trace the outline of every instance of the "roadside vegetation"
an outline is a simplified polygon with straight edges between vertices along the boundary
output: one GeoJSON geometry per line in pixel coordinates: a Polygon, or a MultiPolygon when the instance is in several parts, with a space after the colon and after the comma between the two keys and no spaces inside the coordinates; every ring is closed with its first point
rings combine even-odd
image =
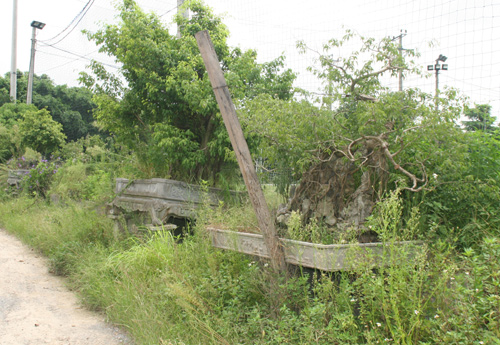
{"type": "MultiPolygon", "coordinates": [[[[0,226],[50,258],[50,271],[66,278],[85,306],[105,314],[109,320],[125,328],[139,344],[500,344],[500,133],[489,105],[470,105],[455,89],[442,92],[438,100],[417,90],[389,93],[380,82],[381,73],[419,73],[409,58],[404,62],[393,42],[355,36],[350,31],[341,39],[328,41],[312,69],[326,89],[320,98],[293,88],[294,74],[285,68],[285,57],[259,65],[256,53],[226,46],[228,31],[220,19],[198,1],[189,2],[192,19],[177,18],[183,32],[180,40],[168,32],[156,15],[143,13],[132,0],[123,0],[119,22],[86,35],[123,65],[123,78],[116,78],[95,62],[90,73],[81,75],[85,89],[54,86],[46,76],[34,80],[41,93],[32,107],[0,98],[0,226]],[[137,235],[116,231],[112,220],[106,217],[106,205],[113,200],[115,178],[173,178],[206,186],[243,190],[242,181],[193,34],[206,28],[212,36],[252,152],[259,157],[261,175],[268,204],[276,213],[280,237],[325,244],[358,243],[364,235],[386,244],[387,265],[377,268],[362,264],[346,272],[327,272],[291,266],[286,272],[274,277],[266,260],[213,248],[206,226],[258,233],[257,221],[249,202],[201,206],[194,221],[180,238],[165,230],[137,235]],[[349,59],[333,59],[327,51],[340,49],[347,40],[357,40],[362,48],[349,59]],[[24,170],[18,186],[7,186],[8,171],[24,170]],[[395,241],[419,241],[422,245],[400,248],[395,241]]],[[[0,96],[5,95],[6,84],[0,78],[0,96]]]]}

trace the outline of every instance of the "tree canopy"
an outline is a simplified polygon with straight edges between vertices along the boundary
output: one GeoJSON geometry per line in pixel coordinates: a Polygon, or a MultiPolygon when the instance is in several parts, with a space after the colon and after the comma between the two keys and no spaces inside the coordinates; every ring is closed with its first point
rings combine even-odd
{"type": "MultiPolygon", "coordinates": [[[[63,131],[68,141],[73,141],[79,138],[98,133],[98,129],[93,125],[94,119],[93,120],[92,110],[95,106],[92,101],[92,95],[90,91],[83,87],[69,87],[66,85],[56,85],[46,74],[39,76],[35,74],[33,84],[33,96],[32,103],[39,109],[47,108],[54,120],[60,123],[63,127],[63,131]]],[[[26,94],[28,74],[18,71],[17,92],[18,105],[26,102],[26,94]]],[[[0,106],[10,104],[11,100],[9,94],[10,84],[8,72],[4,77],[0,77],[0,106]]]]}
{"type": "MultiPolygon", "coordinates": [[[[310,68],[324,86],[324,92],[316,98],[314,94],[305,96],[309,101],[283,101],[264,96],[259,96],[242,107],[243,121],[249,130],[261,139],[261,152],[270,167],[292,167],[294,177],[287,183],[300,182],[286,208],[281,210],[284,220],[293,211],[299,211],[303,220],[316,219],[324,224],[341,230],[354,229],[364,232],[363,224],[373,211],[376,204],[388,190],[399,189],[414,192],[423,192],[434,189],[437,181],[433,176],[451,168],[454,159],[465,156],[464,134],[456,124],[463,110],[463,100],[456,91],[450,90],[441,94],[440,107],[436,109],[433,96],[417,90],[409,89],[402,92],[391,92],[384,88],[380,78],[384,74],[396,75],[399,70],[409,73],[416,70],[411,61],[412,53],[403,61],[396,44],[389,39],[378,41],[349,33],[341,40],[332,39],[324,46],[324,52],[317,52],[317,64],[310,68]],[[361,48],[346,57],[333,56],[330,52],[339,49],[349,40],[358,39],[361,48]]],[[[303,44],[298,45],[303,51],[310,50],[303,44]]],[[[281,190],[286,194],[286,183],[281,190]]]]}
{"type": "Polygon", "coordinates": [[[496,129],[498,129],[498,127],[494,125],[495,117],[491,115],[491,106],[487,104],[476,104],[475,107],[466,109],[464,115],[469,119],[465,121],[462,121],[462,123],[468,131],[476,131],[481,130],[487,132],[491,132],[496,129]]]}
{"type": "Polygon", "coordinates": [[[144,165],[150,167],[154,175],[184,180],[204,179],[214,183],[226,166],[235,166],[235,159],[194,35],[201,30],[209,31],[234,98],[242,100],[252,99],[261,94],[268,94],[275,99],[290,99],[292,95],[292,83],[295,77],[291,70],[283,70],[284,62],[282,57],[268,63],[258,64],[256,51],[229,47],[227,43],[228,31],[221,19],[199,1],[190,1],[185,4],[192,14],[189,19],[177,15],[175,21],[180,28],[181,38],[171,33],[156,14],[143,12],[133,0],[125,0],[119,7],[120,12],[118,24],[106,24],[96,33],[88,33],[88,37],[100,46],[100,51],[112,55],[121,66],[121,76],[115,76],[107,72],[103,66],[96,62],[91,63],[92,74],[82,74],[81,80],[96,93],[94,100],[98,106],[95,115],[99,125],[116,136],[118,140],[134,150],[144,165]]]}
{"type": "Polygon", "coordinates": [[[19,129],[23,146],[29,147],[47,157],[55,151],[61,148],[65,141],[65,136],[62,132],[62,125],[52,119],[52,117],[46,109],[42,109],[37,111],[28,111],[22,114],[23,118],[19,123],[19,129]]]}

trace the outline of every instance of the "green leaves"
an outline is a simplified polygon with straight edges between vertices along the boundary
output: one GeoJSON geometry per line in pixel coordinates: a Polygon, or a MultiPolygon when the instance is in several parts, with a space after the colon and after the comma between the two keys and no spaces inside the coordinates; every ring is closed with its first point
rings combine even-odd
{"type": "Polygon", "coordinates": [[[58,149],[64,144],[65,136],[62,132],[62,125],[54,121],[49,112],[45,109],[37,111],[29,111],[23,114],[23,118],[19,124],[19,129],[23,145],[31,148],[47,157],[52,153],[58,149]]]}
{"type": "MultiPolygon", "coordinates": [[[[10,126],[20,119],[20,114],[29,110],[46,108],[51,114],[53,119],[63,125],[63,131],[68,141],[73,141],[90,134],[97,134],[98,130],[93,124],[92,109],[96,106],[91,102],[92,96],[89,90],[79,87],[68,87],[65,85],[54,85],[53,81],[46,75],[39,76],[35,75],[33,89],[33,105],[27,105],[23,103],[3,103],[0,99],[0,122],[10,126]]],[[[27,84],[28,73],[23,74],[19,72],[19,80],[18,99],[22,101],[26,99],[26,89],[21,86],[27,84]]],[[[0,91],[4,86],[2,81],[6,79],[0,77],[0,91]]]]}
{"type": "Polygon", "coordinates": [[[314,152],[326,145],[329,140],[335,124],[330,114],[316,108],[308,102],[291,102],[274,98],[270,95],[261,95],[241,106],[240,113],[242,121],[250,134],[258,137],[262,145],[260,147],[262,157],[266,158],[270,166],[278,164],[286,165],[300,173],[314,158],[314,152]]]}
{"type": "Polygon", "coordinates": [[[491,132],[499,128],[496,126],[494,126],[495,118],[491,114],[491,106],[487,104],[476,104],[474,108],[470,108],[465,110],[465,116],[470,120],[466,121],[462,121],[468,131],[477,131],[479,130],[487,132],[491,132]]]}
{"type": "Polygon", "coordinates": [[[43,160],[36,165],[32,167],[29,171],[23,178],[21,182],[21,188],[29,195],[33,197],[38,197],[46,198],[53,177],[57,172],[57,168],[54,162],[48,162],[47,160],[43,160]]]}
{"type": "Polygon", "coordinates": [[[191,173],[198,164],[204,164],[205,156],[202,152],[198,150],[199,146],[193,139],[195,135],[189,130],[182,130],[174,126],[162,123],[157,123],[154,127],[154,131],[153,138],[159,152],[164,159],[164,163],[173,170],[185,172],[187,174],[191,173]]]}
{"type": "Polygon", "coordinates": [[[275,97],[290,98],[294,75],[288,71],[282,72],[284,60],[278,59],[268,64],[257,64],[255,52],[229,48],[226,41],[229,34],[221,19],[199,1],[189,1],[184,4],[191,12],[190,19],[179,15],[175,19],[181,31],[180,39],[170,33],[156,14],[142,12],[134,1],[126,0],[120,7],[120,21],[116,24],[108,24],[95,33],[87,33],[88,37],[100,46],[100,50],[114,57],[122,66],[122,76],[127,86],[122,85],[119,77],[107,72],[103,66],[96,63],[91,64],[93,75],[82,74],[82,81],[97,94],[94,99],[98,107],[95,114],[99,126],[109,131],[136,153],[143,163],[154,167],[154,177],[164,176],[184,180],[204,179],[215,183],[219,173],[226,165],[233,166],[233,156],[227,152],[232,149],[219,114],[218,106],[194,36],[200,29],[209,31],[217,53],[234,97],[244,100],[253,98],[262,93],[271,93],[275,97]]]}

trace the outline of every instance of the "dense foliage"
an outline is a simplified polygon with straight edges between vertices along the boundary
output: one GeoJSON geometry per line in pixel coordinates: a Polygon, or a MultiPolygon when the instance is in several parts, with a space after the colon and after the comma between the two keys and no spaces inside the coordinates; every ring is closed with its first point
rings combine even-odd
{"type": "Polygon", "coordinates": [[[28,171],[23,178],[20,185],[21,189],[24,189],[27,194],[33,197],[37,197],[46,198],[52,181],[53,176],[57,173],[57,167],[54,162],[50,162],[46,160],[43,160],[36,165],[31,166],[28,171]]]}
{"type": "Polygon", "coordinates": [[[467,131],[476,131],[480,130],[486,132],[492,132],[499,129],[494,125],[495,119],[491,114],[491,106],[487,104],[476,104],[474,108],[466,109],[464,116],[469,120],[463,121],[461,122],[465,127],[467,131]]]}
{"type": "MultiPolygon", "coordinates": [[[[93,204],[75,203],[68,199],[59,206],[20,198],[0,202],[0,224],[49,256],[52,272],[69,276],[72,287],[77,290],[86,306],[104,311],[111,320],[127,328],[138,344],[164,343],[183,344],[373,344],[389,342],[395,344],[495,344],[498,338],[499,298],[499,260],[500,242],[493,238],[482,239],[475,250],[469,249],[457,256],[447,241],[439,241],[430,246],[401,248],[390,244],[403,236],[397,220],[403,216],[399,193],[393,193],[379,205],[378,215],[369,222],[383,232],[387,246],[386,259],[389,264],[375,271],[369,266],[360,266],[351,272],[337,273],[294,271],[278,287],[282,302],[277,311],[271,299],[267,263],[241,254],[214,250],[203,232],[207,218],[199,217],[195,234],[178,243],[168,232],[141,239],[119,241],[114,236],[110,220],[98,214],[93,204]],[[22,210],[24,217],[20,217],[12,210],[22,210]],[[412,260],[401,260],[402,256],[411,256],[412,260]]],[[[408,237],[416,230],[414,222],[403,231],[408,237]]],[[[80,186],[86,190],[94,184],[90,179],[80,186]]],[[[210,215],[214,212],[207,208],[199,215],[210,215]]],[[[68,182],[71,177],[69,173],[59,184],[68,182]]]]}
{"type": "Polygon", "coordinates": [[[22,141],[21,133],[19,131],[19,123],[23,118],[23,114],[30,112],[36,112],[37,108],[33,105],[6,103],[0,107],[0,163],[7,161],[13,157],[20,158],[24,152],[24,147],[22,141]]]}
{"type": "MultiPolygon", "coordinates": [[[[98,133],[98,129],[93,124],[92,110],[95,106],[91,100],[92,96],[91,92],[85,88],[81,87],[69,87],[66,85],[56,85],[46,74],[39,76],[35,74],[33,82],[33,97],[32,102],[35,107],[39,109],[46,108],[51,114],[53,119],[62,125],[63,132],[68,141],[73,141],[78,139],[87,135],[94,135],[98,133]]],[[[8,73],[4,77],[0,77],[0,107],[7,106],[13,106],[10,101],[10,97],[5,97],[1,95],[9,95],[10,83],[8,73]]],[[[26,101],[26,93],[28,73],[22,73],[18,71],[17,94],[18,106],[26,101]]]]}
{"type": "MultiPolygon", "coordinates": [[[[318,54],[318,64],[311,69],[325,87],[322,96],[311,99],[314,95],[305,95],[308,101],[292,102],[272,99],[263,95],[245,106],[243,114],[249,130],[257,133],[263,137],[262,144],[263,155],[272,164],[292,166],[298,177],[313,165],[323,161],[332,160],[334,156],[340,156],[354,163],[360,168],[366,170],[369,165],[377,165],[379,169],[389,170],[384,182],[398,179],[397,175],[408,180],[408,186],[417,189],[429,182],[426,175],[433,174],[423,170],[421,165],[435,164],[441,151],[446,149],[445,145],[454,145],[456,135],[460,135],[460,130],[454,125],[459,118],[462,105],[455,92],[451,91],[443,95],[437,112],[433,97],[418,90],[406,90],[402,92],[389,92],[381,85],[381,76],[385,73],[397,73],[400,69],[409,72],[416,70],[411,63],[402,61],[395,44],[387,38],[379,42],[369,38],[358,37],[348,31],[343,40],[332,40],[324,45],[324,52],[318,54]],[[330,54],[332,50],[340,48],[352,39],[358,39],[361,48],[346,58],[338,58],[330,54]],[[377,161],[368,159],[370,155],[381,155],[377,161]],[[412,174],[405,174],[405,170],[412,174]]],[[[303,51],[308,48],[301,44],[303,51]]]]}
{"type": "Polygon", "coordinates": [[[12,158],[16,159],[21,157],[27,148],[37,151],[47,157],[58,150],[64,145],[66,137],[63,132],[62,125],[54,120],[49,112],[45,109],[38,110],[35,106],[23,104],[12,104],[8,103],[3,105],[0,109],[0,162],[4,162],[12,158]]]}
{"type": "Polygon", "coordinates": [[[281,72],[283,65],[282,58],[263,64],[256,63],[256,51],[243,51],[238,48],[230,49],[227,44],[228,31],[219,18],[198,1],[186,2],[191,14],[190,20],[180,16],[175,19],[181,30],[181,38],[177,37],[168,30],[155,13],[145,14],[133,0],[126,0],[119,6],[120,14],[118,24],[108,24],[95,33],[88,33],[89,38],[100,46],[100,51],[114,57],[122,66],[122,76],[127,86],[120,84],[122,79],[107,73],[103,66],[95,62],[91,65],[94,74],[82,74],[82,81],[96,93],[94,100],[98,106],[95,115],[100,126],[108,130],[137,154],[144,166],[150,167],[154,175],[183,180],[195,180],[204,179],[214,183],[223,169],[228,165],[234,168],[235,159],[231,152],[230,145],[205,68],[194,37],[195,33],[201,30],[209,31],[228,82],[235,98],[241,99],[252,98],[261,93],[271,94],[273,98],[286,99],[291,98],[291,86],[294,76],[290,71],[281,72]]]}
{"type": "Polygon", "coordinates": [[[50,114],[46,109],[41,109],[43,110],[25,112],[19,122],[19,129],[21,137],[21,144],[25,147],[29,147],[42,154],[47,157],[58,149],[61,148],[65,140],[65,136],[62,132],[62,125],[53,120],[50,114]]]}
{"type": "MultiPolygon", "coordinates": [[[[466,99],[455,90],[442,91],[438,100],[418,90],[408,89],[401,92],[391,92],[382,87],[381,76],[385,73],[395,73],[401,69],[407,73],[416,71],[410,60],[404,63],[394,43],[387,39],[377,42],[372,39],[357,36],[348,31],[344,39],[331,41],[324,45],[324,52],[318,52],[317,64],[311,68],[325,87],[322,96],[306,95],[302,101],[279,100],[263,95],[255,98],[240,108],[247,130],[260,138],[260,151],[268,168],[279,170],[286,166],[292,169],[291,178],[278,180],[281,193],[287,195],[289,184],[299,182],[294,195],[285,208],[280,211],[285,223],[293,216],[300,215],[303,226],[309,222],[330,227],[321,231],[328,240],[350,238],[345,234],[350,232],[355,240],[369,230],[363,225],[379,200],[389,191],[402,187],[407,213],[415,206],[421,207],[421,233],[425,238],[440,237],[452,238],[462,246],[470,246],[487,234],[498,234],[498,214],[496,205],[500,204],[499,143],[489,105],[478,105],[474,108],[467,108],[466,99]],[[362,47],[348,58],[337,57],[330,54],[331,50],[343,48],[347,40],[357,39],[362,47]],[[469,133],[458,125],[464,112],[470,121],[463,122],[469,133]]],[[[302,50],[309,49],[301,43],[302,50]]]]}
{"type": "MultiPolygon", "coordinates": [[[[460,132],[457,143],[442,154],[443,158],[440,164],[435,167],[434,172],[435,186],[420,196],[413,196],[412,202],[421,202],[423,230],[432,235],[454,241],[461,247],[469,247],[475,245],[487,236],[498,236],[500,232],[500,215],[498,208],[500,201],[500,135],[498,127],[491,125],[484,130],[483,121],[482,125],[472,131],[460,132]]],[[[473,112],[480,109],[488,109],[488,106],[478,106],[473,112]]]]}

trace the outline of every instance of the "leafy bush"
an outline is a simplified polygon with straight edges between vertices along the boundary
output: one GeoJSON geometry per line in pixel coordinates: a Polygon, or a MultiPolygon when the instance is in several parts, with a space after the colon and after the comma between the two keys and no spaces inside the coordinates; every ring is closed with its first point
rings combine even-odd
{"type": "Polygon", "coordinates": [[[54,182],[53,191],[60,196],[65,199],[82,200],[84,195],[84,188],[85,181],[87,177],[87,166],[81,163],[77,163],[73,164],[70,162],[66,162],[59,170],[59,171],[54,182]]]}
{"type": "Polygon", "coordinates": [[[461,257],[463,261],[460,268],[450,280],[450,289],[453,296],[444,307],[441,313],[437,314],[432,326],[432,330],[435,335],[434,342],[445,344],[500,344],[500,238],[486,238],[479,246],[478,250],[468,248],[461,257]]]}
{"type": "MultiPolygon", "coordinates": [[[[334,232],[321,224],[319,224],[316,218],[312,218],[308,223],[304,225],[300,212],[292,211],[287,224],[287,237],[294,240],[316,243],[330,244],[334,243],[334,240],[337,240],[341,243],[345,243],[348,237],[342,239],[334,237],[334,232]]],[[[348,230],[344,233],[347,234],[348,230]]]]}
{"type": "Polygon", "coordinates": [[[4,162],[11,158],[13,155],[15,151],[15,147],[12,136],[12,131],[0,124],[0,162],[4,162]]]}
{"type": "Polygon", "coordinates": [[[488,133],[478,131],[473,133],[466,133],[461,140],[461,145],[456,147],[454,157],[449,156],[435,169],[434,182],[434,188],[423,196],[419,202],[422,216],[422,231],[427,232],[427,238],[442,239],[448,239],[455,242],[460,249],[477,246],[485,237],[500,237],[500,213],[498,205],[500,205],[500,149],[500,141],[498,136],[488,133]]]}
{"type": "Polygon", "coordinates": [[[116,165],[107,163],[85,164],[77,161],[76,163],[66,162],[59,170],[58,175],[53,184],[53,191],[65,199],[80,200],[88,200],[98,202],[111,199],[114,195],[113,189],[114,187],[114,178],[115,176],[112,167],[116,165]]]}
{"type": "Polygon", "coordinates": [[[43,198],[46,198],[48,190],[49,190],[53,177],[57,172],[58,168],[55,162],[50,162],[46,160],[42,160],[41,162],[31,168],[28,173],[24,176],[21,182],[21,188],[29,195],[34,197],[39,196],[43,198]]]}
{"type": "Polygon", "coordinates": [[[53,120],[48,110],[43,109],[36,111],[28,111],[23,114],[23,118],[19,123],[19,129],[23,146],[31,148],[41,153],[47,157],[56,151],[64,144],[66,137],[63,133],[61,124],[53,120]]]}
{"type": "Polygon", "coordinates": [[[13,158],[9,159],[6,164],[11,170],[26,169],[34,168],[42,158],[41,154],[29,148],[27,148],[22,156],[18,158],[13,158]]]}
{"type": "Polygon", "coordinates": [[[204,66],[193,34],[203,29],[209,30],[219,59],[223,60],[228,84],[234,87],[233,98],[238,99],[248,99],[263,93],[270,94],[277,98],[288,99],[292,96],[292,85],[295,75],[289,70],[285,70],[283,58],[278,58],[268,63],[258,64],[256,51],[227,47],[228,31],[221,19],[200,1],[191,1],[185,4],[193,14],[190,19],[175,17],[182,34],[180,38],[173,36],[157,15],[150,13],[146,14],[132,1],[127,1],[118,6],[119,14],[118,20],[112,24],[105,24],[95,33],[87,32],[87,37],[123,64],[122,79],[109,74],[100,63],[94,62],[91,66],[92,74],[82,73],[81,81],[95,92],[94,101],[97,105],[94,115],[99,126],[111,132],[118,141],[134,151],[143,166],[147,166],[156,177],[167,177],[188,182],[204,179],[213,184],[227,172],[226,167],[235,168],[235,158],[207,76],[203,72],[204,66]],[[146,84],[149,93],[146,98],[143,90],[146,84]],[[150,115],[136,117],[137,112],[150,115]],[[138,61],[148,68],[144,69],[138,65],[138,61]]]}

